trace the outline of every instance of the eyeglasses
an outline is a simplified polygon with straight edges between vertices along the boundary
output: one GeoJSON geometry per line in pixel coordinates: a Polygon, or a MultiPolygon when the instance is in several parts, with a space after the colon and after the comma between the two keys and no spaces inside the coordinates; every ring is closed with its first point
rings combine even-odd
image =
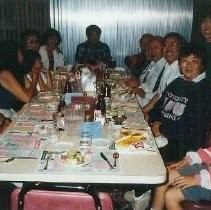
{"type": "Polygon", "coordinates": [[[38,44],[40,42],[37,40],[30,40],[26,42],[29,44],[38,44]]]}

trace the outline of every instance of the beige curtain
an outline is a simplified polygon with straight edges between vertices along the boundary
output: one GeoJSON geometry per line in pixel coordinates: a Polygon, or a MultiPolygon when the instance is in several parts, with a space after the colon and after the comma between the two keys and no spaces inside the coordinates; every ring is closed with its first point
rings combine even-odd
{"type": "Polygon", "coordinates": [[[84,41],[86,39],[85,32],[86,27],[91,24],[96,24],[100,26],[102,30],[102,41],[109,44],[113,56],[117,61],[117,65],[122,66],[125,55],[139,52],[138,40],[143,33],[150,33],[160,35],[162,36],[171,31],[180,32],[186,39],[190,40],[191,35],[193,12],[193,0],[50,0],[51,4],[50,7],[51,25],[61,32],[62,38],[62,46],[66,59],[67,63],[74,63],[74,56],[77,44],[84,41]]]}

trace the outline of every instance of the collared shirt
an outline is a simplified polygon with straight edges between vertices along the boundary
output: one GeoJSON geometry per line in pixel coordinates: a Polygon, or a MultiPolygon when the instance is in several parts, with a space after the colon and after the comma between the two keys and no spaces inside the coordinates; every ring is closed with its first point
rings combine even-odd
{"type": "MultiPolygon", "coordinates": [[[[64,67],[64,58],[63,54],[59,52],[56,50],[54,50],[53,53],[53,59],[54,69],[55,71],[57,67],[64,67]]],[[[40,47],[39,52],[41,56],[41,58],[43,65],[46,69],[49,69],[49,59],[46,47],[45,45],[44,45],[40,47]]]]}
{"type": "Polygon", "coordinates": [[[152,99],[155,94],[153,91],[153,89],[157,80],[157,79],[160,74],[166,63],[166,60],[163,58],[162,58],[157,61],[156,62],[152,61],[151,62],[146,68],[142,75],[140,77],[141,87],[144,91],[145,93],[145,97],[143,98],[138,97],[139,100],[138,100],[141,106],[142,107],[143,107],[148,104],[151,99],[152,99]]]}
{"type": "Polygon", "coordinates": [[[178,60],[174,61],[172,64],[166,63],[165,65],[165,69],[162,77],[160,83],[158,90],[155,92],[157,93],[161,96],[166,87],[174,80],[179,77],[181,76],[178,63],[178,60]]]}
{"type": "Polygon", "coordinates": [[[157,79],[159,75],[164,67],[166,63],[166,60],[163,58],[162,58],[157,61],[156,62],[152,61],[151,62],[147,68],[146,67],[147,71],[145,73],[140,76],[141,88],[146,92],[152,92],[153,89],[155,85],[157,79]]]}
{"type": "MultiPolygon", "coordinates": [[[[200,74],[198,76],[192,80],[191,81],[195,83],[197,83],[201,81],[201,80],[206,78],[206,73],[204,72],[200,74]]],[[[182,78],[185,80],[185,78],[183,74],[181,77],[182,78]]]]}
{"type": "Polygon", "coordinates": [[[85,42],[78,45],[76,50],[75,59],[77,63],[82,63],[80,64],[86,63],[90,61],[94,61],[103,62],[105,63],[111,60],[113,60],[112,59],[109,47],[107,44],[100,42],[95,46],[94,47],[89,44],[88,41],[85,42]]]}

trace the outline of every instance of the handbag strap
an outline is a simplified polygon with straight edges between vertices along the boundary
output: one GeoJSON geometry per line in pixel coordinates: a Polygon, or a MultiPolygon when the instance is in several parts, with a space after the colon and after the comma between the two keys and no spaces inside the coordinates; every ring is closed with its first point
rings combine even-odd
{"type": "Polygon", "coordinates": [[[27,193],[32,190],[45,190],[52,191],[71,192],[81,192],[89,194],[93,198],[96,210],[102,210],[101,202],[98,194],[93,187],[89,185],[85,186],[70,186],[67,184],[48,183],[40,182],[27,182],[25,183],[24,183],[18,196],[18,210],[24,210],[24,198],[27,193]]]}

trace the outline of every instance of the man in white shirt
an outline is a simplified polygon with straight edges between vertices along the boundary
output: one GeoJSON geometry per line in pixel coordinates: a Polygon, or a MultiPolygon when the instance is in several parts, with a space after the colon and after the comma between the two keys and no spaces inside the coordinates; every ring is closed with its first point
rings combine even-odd
{"type": "Polygon", "coordinates": [[[177,33],[172,32],[165,35],[164,40],[163,54],[165,59],[167,62],[165,66],[165,68],[160,74],[155,84],[154,90],[155,94],[154,96],[144,108],[143,111],[145,115],[146,119],[147,118],[147,114],[154,106],[154,105],[161,96],[166,87],[167,86],[175,79],[180,76],[180,72],[178,62],[178,60],[182,46],[185,42],[185,40],[181,35],[177,33]]]}
{"type": "Polygon", "coordinates": [[[156,91],[159,95],[160,96],[161,96],[166,87],[175,79],[180,76],[181,76],[178,63],[178,60],[177,60],[172,63],[173,64],[166,63],[164,67],[165,69],[160,82],[159,87],[156,91]]]}
{"type": "Polygon", "coordinates": [[[163,38],[155,35],[149,43],[148,50],[152,60],[143,73],[140,77],[140,88],[136,89],[135,92],[137,95],[138,100],[141,107],[144,107],[152,98],[155,94],[153,91],[153,89],[155,85],[157,79],[163,69],[165,64],[166,64],[166,60],[163,57],[163,38]]]}

